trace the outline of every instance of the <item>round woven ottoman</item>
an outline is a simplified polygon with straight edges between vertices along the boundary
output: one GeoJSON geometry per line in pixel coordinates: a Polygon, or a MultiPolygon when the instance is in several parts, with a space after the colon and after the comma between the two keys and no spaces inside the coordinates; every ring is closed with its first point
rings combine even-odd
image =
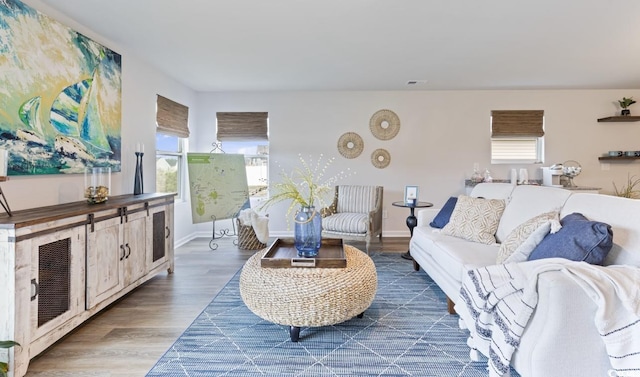
{"type": "Polygon", "coordinates": [[[352,246],[344,245],[347,264],[346,268],[265,268],[260,266],[260,260],[267,249],[253,255],[245,264],[240,275],[240,291],[242,299],[250,310],[259,317],[277,324],[290,326],[291,341],[298,342],[300,327],[315,327],[331,325],[343,322],[357,316],[362,317],[363,313],[371,304],[375,296],[377,287],[377,276],[374,263],[366,254],[352,246]]]}

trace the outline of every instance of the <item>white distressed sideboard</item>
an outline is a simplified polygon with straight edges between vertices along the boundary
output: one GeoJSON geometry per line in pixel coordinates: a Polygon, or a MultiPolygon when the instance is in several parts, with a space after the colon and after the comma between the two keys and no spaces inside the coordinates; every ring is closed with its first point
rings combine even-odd
{"type": "Polygon", "coordinates": [[[174,264],[173,235],[173,210],[174,194],[142,194],[110,197],[106,203],[90,204],[83,201],[13,212],[13,216],[0,215],[0,336],[0,340],[14,340],[21,344],[0,355],[9,360],[10,376],[23,377],[31,359],[105,307],[162,271],[173,272],[174,264]]]}

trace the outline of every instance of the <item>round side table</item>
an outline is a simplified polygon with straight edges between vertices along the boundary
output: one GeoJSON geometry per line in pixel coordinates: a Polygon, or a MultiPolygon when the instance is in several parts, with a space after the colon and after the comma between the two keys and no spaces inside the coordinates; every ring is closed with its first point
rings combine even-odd
{"type": "MultiPolygon", "coordinates": [[[[392,203],[393,206],[399,207],[410,208],[410,214],[406,220],[406,224],[410,231],[410,235],[413,236],[413,230],[417,225],[417,219],[414,213],[416,208],[423,208],[432,207],[433,203],[420,201],[412,202],[397,201],[392,203]]],[[[410,253],[410,248],[407,252],[402,254],[402,258],[409,260],[413,260],[410,253]]]]}

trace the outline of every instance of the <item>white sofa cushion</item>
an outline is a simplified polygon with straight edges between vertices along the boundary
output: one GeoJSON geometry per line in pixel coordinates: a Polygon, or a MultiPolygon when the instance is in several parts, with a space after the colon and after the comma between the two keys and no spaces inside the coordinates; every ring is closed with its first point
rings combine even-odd
{"type": "Polygon", "coordinates": [[[479,197],[490,199],[503,199],[508,202],[512,192],[515,186],[510,183],[478,183],[472,190],[469,196],[476,197],[481,198],[479,197]]]}
{"type": "Polygon", "coordinates": [[[505,209],[499,224],[495,237],[498,242],[503,242],[507,237],[516,227],[535,216],[545,212],[556,211],[560,210],[571,194],[571,191],[559,188],[541,186],[521,185],[514,188],[507,206],[505,209]]]}
{"type": "Polygon", "coordinates": [[[606,257],[604,265],[619,264],[626,264],[640,267],[640,221],[640,200],[613,196],[587,193],[572,194],[563,207],[560,213],[561,218],[575,212],[581,213],[587,218],[609,224],[613,231],[613,247],[606,257]]]}
{"type": "Polygon", "coordinates": [[[505,207],[505,201],[500,199],[487,199],[475,198],[464,195],[460,195],[452,214],[449,222],[442,229],[442,233],[448,235],[486,244],[492,244],[496,242],[495,235],[501,217],[505,207]]]}
{"type": "MultiPolygon", "coordinates": [[[[495,244],[490,245],[474,242],[470,242],[464,239],[444,234],[441,230],[437,230],[429,227],[415,227],[412,243],[420,243],[420,249],[434,256],[441,268],[456,281],[456,294],[461,284],[462,275],[467,269],[483,267],[488,265],[495,264],[496,255],[499,245],[495,244]]],[[[458,296],[450,296],[455,300],[458,296]]],[[[426,264],[423,268],[427,269],[426,264]]]]}

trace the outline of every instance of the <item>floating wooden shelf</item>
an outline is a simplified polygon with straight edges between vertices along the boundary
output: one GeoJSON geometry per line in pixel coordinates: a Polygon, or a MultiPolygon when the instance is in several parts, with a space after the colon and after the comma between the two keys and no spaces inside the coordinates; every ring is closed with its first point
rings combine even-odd
{"type": "Polygon", "coordinates": [[[612,116],[610,117],[600,118],[599,117],[598,122],[635,122],[640,121],[640,116],[612,116]]]}
{"type": "Polygon", "coordinates": [[[602,156],[597,158],[602,161],[604,160],[611,161],[622,161],[635,160],[640,159],[640,156],[602,156]]]}

